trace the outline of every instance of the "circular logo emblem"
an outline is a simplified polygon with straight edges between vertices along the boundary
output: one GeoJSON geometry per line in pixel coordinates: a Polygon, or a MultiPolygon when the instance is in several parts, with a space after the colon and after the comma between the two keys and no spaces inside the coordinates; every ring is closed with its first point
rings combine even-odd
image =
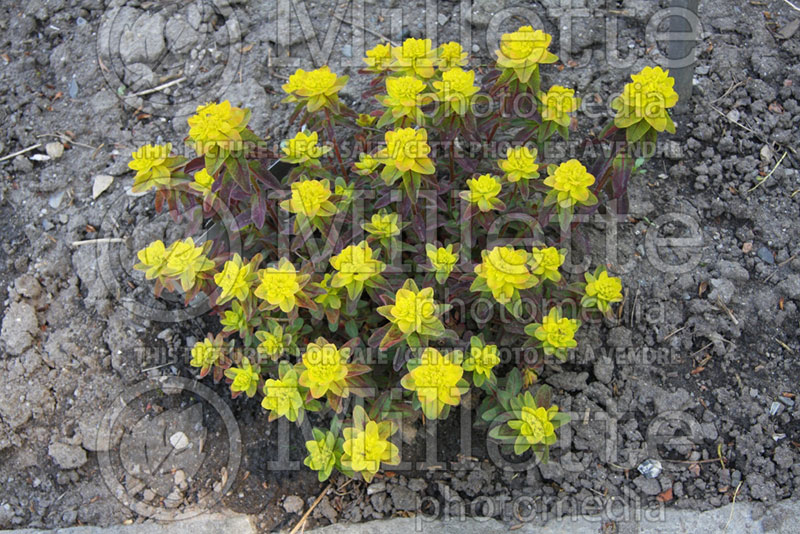
{"type": "Polygon", "coordinates": [[[127,390],[104,415],[97,436],[98,459],[103,480],[116,499],[139,515],[162,521],[180,521],[199,515],[216,504],[232,487],[241,463],[241,439],[239,427],[229,406],[209,388],[190,379],[179,377],[164,377],[144,381],[127,390]]]}
{"type": "Polygon", "coordinates": [[[152,2],[145,10],[139,2],[126,2],[105,12],[98,31],[97,51],[100,68],[109,87],[128,105],[156,116],[171,117],[191,114],[196,106],[218,97],[233,80],[241,61],[241,31],[234,9],[225,2],[218,0],[152,2]]]}

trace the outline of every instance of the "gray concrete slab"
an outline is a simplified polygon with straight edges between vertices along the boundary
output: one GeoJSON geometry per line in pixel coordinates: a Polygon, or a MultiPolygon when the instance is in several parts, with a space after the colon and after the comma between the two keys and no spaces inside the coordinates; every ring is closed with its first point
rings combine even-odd
{"type": "MultiPolygon", "coordinates": [[[[644,512],[625,521],[616,521],[616,530],[605,530],[617,534],[797,534],[800,530],[800,500],[785,500],[765,511],[761,505],[744,502],[705,512],[670,509],[659,512],[644,512]]],[[[609,519],[600,517],[563,518],[549,521],[543,525],[528,523],[512,527],[492,519],[451,518],[447,520],[427,518],[419,516],[352,524],[338,524],[304,532],[308,534],[394,534],[417,533],[444,534],[498,534],[512,532],[516,534],[600,534],[609,519]]],[[[127,526],[99,527],[75,527],[47,531],[31,529],[9,531],[3,530],[0,534],[259,534],[250,517],[242,515],[212,514],[185,521],[158,524],[154,522],[127,526]]]]}
{"type": "MultiPolygon", "coordinates": [[[[605,530],[619,534],[795,534],[800,533],[800,500],[779,502],[761,515],[762,508],[751,503],[742,502],[702,513],[688,510],[667,509],[662,513],[642,513],[640,518],[632,517],[629,521],[616,521],[616,530],[605,530]]],[[[608,518],[596,517],[564,518],[547,522],[543,525],[525,524],[511,531],[509,526],[493,520],[459,519],[433,520],[417,517],[368,522],[355,525],[334,525],[306,532],[309,534],[397,534],[414,532],[436,534],[498,534],[512,532],[516,534],[598,534],[603,532],[603,525],[608,522],[608,518]]]]}
{"type": "Polygon", "coordinates": [[[0,530],[0,534],[258,534],[253,522],[249,516],[236,514],[207,514],[183,521],[160,523],[145,523],[132,525],[105,527],[92,527],[88,526],[46,530],[27,529],[19,530],[0,530]]]}

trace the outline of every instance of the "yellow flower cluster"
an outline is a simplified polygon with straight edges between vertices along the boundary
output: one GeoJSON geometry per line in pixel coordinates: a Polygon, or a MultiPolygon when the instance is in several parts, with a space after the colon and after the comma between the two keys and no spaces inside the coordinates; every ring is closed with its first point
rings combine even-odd
{"type": "Polygon", "coordinates": [[[232,367],[225,370],[224,374],[231,382],[230,386],[234,397],[241,393],[245,393],[250,399],[254,396],[257,390],[260,379],[260,364],[252,365],[247,357],[244,357],[240,367],[232,367]]]}
{"type": "Polygon", "coordinates": [[[516,147],[508,147],[506,154],[506,159],[499,160],[499,167],[504,171],[506,180],[511,183],[537,178],[539,177],[538,169],[539,165],[535,163],[538,152],[536,148],[531,149],[525,146],[520,146],[516,147]]]}
{"type": "Polygon", "coordinates": [[[205,256],[212,243],[207,242],[200,246],[195,246],[194,239],[190,237],[182,241],[176,241],[167,248],[161,240],[157,240],[144,249],[138,251],[137,256],[140,261],[134,268],[145,272],[146,279],[153,279],[157,278],[164,283],[169,278],[179,278],[182,290],[188,292],[194,287],[198,276],[213,269],[215,264],[205,256]]]}
{"type": "Polygon", "coordinates": [[[315,217],[328,217],[333,215],[337,212],[337,208],[329,199],[331,196],[330,184],[328,180],[318,180],[306,179],[291,184],[291,198],[283,201],[280,204],[281,208],[289,212],[311,219],[315,217]]]}
{"type": "Polygon", "coordinates": [[[541,103],[540,109],[543,121],[550,121],[565,128],[569,126],[571,119],[569,114],[574,112],[579,108],[581,100],[574,97],[574,90],[560,86],[552,86],[547,93],[540,93],[539,96],[541,103]]]}
{"type": "Polygon", "coordinates": [[[495,299],[503,305],[519,299],[519,291],[533,287],[538,283],[538,278],[530,272],[528,264],[531,256],[525,251],[508,247],[495,247],[490,251],[482,251],[482,263],[475,267],[476,278],[471,287],[471,291],[490,291],[495,299]]]}
{"type": "Polygon", "coordinates": [[[385,135],[386,147],[378,152],[376,156],[384,165],[381,176],[387,185],[391,185],[398,178],[408,172],[423,174],[433,174],[435,170],[433,163],[429,156],[431,149],[427,142],[428,138],[426,129],[401,128],[391,131],[387,131],[385,135]]]}
{"type": "Polygon", "coordinates": [[[615,123],[618,128],[628,128],[637,124],[644,120],[651,127],[659,132],[667,131],[675,134],[675,126],[667,110],[678,103],[678,95],[673,88],[675,82],[673,78],[669,76],[669,70],[665,71],[658,67],[653,68],[648,66],[638,73],[631,76],[632,82],[626,84],[621,95],[612,101],[612,107],[616,110],[615,123]]]}
{"type": "Polygon", "coordinates": [[[434,73],[434,65],[436,58],[436,51],[432,49],[432,44],[430,39],[407,38],[399,47],[392,48],[392,56],[393,60],[390,66],[392,70],[402,74],[414,75],[424,79],[431,78],[434,73]]]}
{"type": "Polygon", "coordinates": [[[401,230],[398,224],[398,214],[394,213],[385,214],[384,212],[372,215],[370,223],[362,223],[362,228],[374,237],[379,239],[383,242],[399,235],[401,230]]]}
{"type": "Polygon", "coordinates": [[[404,117],[406,117],[415,122],[422,122],[423,117],[420,108],[425,103],[427,99],[422,93],[427,87],[425,82],[413,76],[390,77],[386,79],[386,85],[387,95],[382,95],[377,97],[381,104],[387,107],[393,119],[396,121],[404,117]]]}
{"type": "Polygon", "coordinates": [[[514,450],[516,454],[522,454],[532,447],[543,445],[548,446],[554,444],[557,440],[555,433],[556,425],[568,421],[568,418],[558,413],[558,408],[555,404],[548,408],[538,406],[529,391],[520,396],[520,408],[514,411],[515,419],[510,420],[507,424],[517,434],[514,444],[514,450]]]}
{"type": "Polygon", "coordinates": [[[370,420],[367,416],[362,407],[358,406],[354,409],[354,423],[352,427],[346,427],[343,431],[344,439],[341,463],[343,468],[361,474],[368,484],[380,469],[382,464],[391,465],[397,465],[400,461],[399,449],[388,439],[397,431],[397,426],[390,421],[381,422],[370,420]]]}
{"type": "Polygon", "coordinates": [[[543,183],[552,189],[546,202],[557,203],[560,208],[571,208],[576,204],[591,205],[596,203],[597,199],[588,187],[595,183],[595,177],[589,173],[585,167],[576,159],[572,159],[553,169],[553,170],[543,183]]]}
{"type": "Polygon", "coordinates": [[[365,240],[356,245],[351,245],[342,250],[339,254],[331,257],[330,264],[336,271],[331,280],[331,286],[335,288],[346,287],[350,300],[358,300],[365,286],[371,287],[378,281],[382,279],[381,274],[386,267],[384,263],[373,257],[373,251],[365,240]]]}
{"type": "Polygon", "coordinates": [[[527,84],[533,74],[538,68],[538,64],[547,64],[556,62],[559,58],[548,51],[552,36],[540,30],[535,30],[530,26],[522,26],[515,32],[501,35],[500,49],[495,51],[498,67],[511,70],[521,83],[527,84]]]}
{"type": "Polygon", "coordinates": [[[418,358],[411,360],[407,363],[409,371],[401,380],[401,385],[414,393],[414,399],[419,405],[426,417],[430,419],[436,419],[442,416],[446,417],[450,406],[458,405],[462,396],[468,391],[469,387],[467,383],[463,378],[464,369],[461,365],[464,355],[459,351],[455,351],[443,356],[438,350],[432,347],[426,347],[418,358]]]}
{"type": "Polygon", "coordinates": [[[453,67],[442,74],[442,81],[433,81],[433,86],[436,91],[435,96],[436,100],[448,104],[450,109],[457,114],[462,116],[468,111],[472,110],[472,97],[479,91],[479,87],[474,85],[475,77],[475,72],[471,70],[466,71],[458,67],[453,67]]]}
{"type": "Polygon", "coordinates": [[[472,336],[470,343],[470,348],[469,357],[463,361],[463,366],[464,370],[473,372],[473,382],[476,387],[481,387],[485,381],[492,383],[496,383],[496,378],[493,373],[493,368],[501,362],[498,353],[498,347],[495,345],[486,345],[481,337],[472,336]]]}
{"type": "Polygon", "coordinates": [[[301,274],[297,272],[293,264],[287,258],[281,258],[277,267],[268,267],[257,272],[260,283],[253,293],[256,297],[265,301],[269,309],[279,308],[286,313],[290,312],[296,307],[298,297],[302,292],[302,287],[309,280],[309,275],[301,274]]]}
{"type": "Polygon", "coordinates": [[[304,102],[308,112],[314,112],[325,107],[334,107],[338,102],[338,93],[346,84],[349,78],[348,76],[337,76],[327,65],[309,72],[299,69],[289,77],[289,81],[281,87],[288,95],[282,102],[304,102]]]}
{"type": "Polygon", "coordinates": [[[437,247],[431,244],[426,244],[426,255],[433,267],[435,273],[435,277],[438,283],[443,284],[447,279],[453,270],[458,261],[459,255],[453,252],[454,247],[451,243],[445,247],[437,247]]]}
{"type": "Polygon", "coordinates": [[[349,394],[346,378],[349,372],[347,361],[350,354],[350,348],[339,349],[333,344],[328,342],[323,338],[318,338],[316,342],[308,344],[302,358],[302,364],[298,367],[301,372],[298,382],[301,386],[309,388],[312,397],[316,399],[321,397],[330,391],[334,396],[345,397],[349,394]]]}
{"type": "Polygon", "coordinates": [[[605,269],[601,266],[594,274],[586,273],[585,277],[587,284],[585,288],[585,296],[582,298],[581,305],[585,306],[596,307],[602,312],[607,313],[610,311],[610,304],[623,301],[621,280],[616,277],[610,277],[605,269]]]}
{"type": "Polygon", "coordinates": [[[190,127],[189,138],[193,145],[196,152],[200,155],[212,154],[225,155],[233,151],[242,149],[242,133],[245,129],[250,119],[250,111],[232,106],[228,100],[218,103],[207,103],[196,108],[196,114],[188,118],[188,123],[190,127]]]}
{"type": "Polygon", "coordinates": [[[281,159],[289,163],[311,166],[319,166],[319,158],[331,150],[331,146],[318,146],[318,133],[313,131],[310,135],[300,131],[291,139],[285,141],[282,147],[285,156],[281,159]]]}
{"type": "Polygon", "coordinates": [[[128,163],[128,167],[136,172],[131,192],[138,193],[145,192],[154,187],[165,187],[170,185],[172,171],[183,163],[185,159],[171,156],[172,144],[168,143],[164,145],[155,145],[147,144],[132,153],[132,161],[128,163]]]}
{"type": "Polygon", "coordinates": [[[540,342],[540,346],[546,355],[553,355],[562,360],[566,360],[567,356],[567,350],[577,346],[574,336],[581,323],[579,320],[562,317],[560,309],[553,307],[548,314],[542,318],[542,323],[533,323],[526,326],[525,329],[526,334],[536,339],[540,342]]]}
{"type": "Polygon", "coordinates": [[[250,287],[252,283],[256,279],[256,275],[253,271],[253,267],[251,263],[244,264],[242,259],[238,254],[234,254],[233,258],[225,262],[222,272],[218,273],[214,276],[214,283],[222,290],[217,298],[216,305],[220,305],[234,298],[240,301],[246,300],[250,293],[250,287]]]}
{"type": "Polygon", "coordinates": [[[463,191],[459,194],[461,198],[477,206],[481,212],[487,212],[493,210],[503,210],[505,205],[498,197],[501,191],[501,183],[496,177],[489,174],[485,174],[473,179],[467,179],[468,191],[463,191]]]}
{"type": "Polygon", "coordinates": [[[541,248],[534,247],[532,250],[531,259],[532,273],[542,279],[547,279],[558,283],[561,279],[561,275],[558,270],[564,262],[566,257],[566,253],[553,247],[541,248]]]}
{"type": "Polygon", "coordinates": [[[419,290],[413,280],[407,279],[402,288],[397,291],[394,304],[378,308],[378,312],[383,315],[405,335],[418,334],[422,336],[438,336],[445,329],[438,317],[439,307],[434,300],[433,289],[429,287],[419,290]]]}

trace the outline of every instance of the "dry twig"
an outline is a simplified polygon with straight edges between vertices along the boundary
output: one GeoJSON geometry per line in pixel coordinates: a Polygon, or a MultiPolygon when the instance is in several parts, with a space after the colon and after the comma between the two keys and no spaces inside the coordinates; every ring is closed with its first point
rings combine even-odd
{"type": "Polygon", "coordinates": [[[304,530],[305,523],[308,517],[311,513],[321,501],[327,492],[332,486],[330,482],[323,490],[309,508],[303,515],[298,522],[293,528],[290,532],[290,534],[296,534],[302,527],[304,530]]]}

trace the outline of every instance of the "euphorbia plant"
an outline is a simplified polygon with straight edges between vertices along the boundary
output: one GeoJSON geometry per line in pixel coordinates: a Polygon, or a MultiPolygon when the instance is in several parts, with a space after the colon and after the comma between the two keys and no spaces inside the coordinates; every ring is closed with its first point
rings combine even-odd
{"type": "Polygon", "coordinates": [[[479,415],[493,426],[488,434],[521,455],[529,450],[546,462],[558,428],[570,419],[551,403],[551,391],[544,385],[531,392],[544,365],[568,359],[583,319],[614,313],[612,306],[622,300],[622,284],[602,266],[574,281],[563,269],[568,250],[562,231],[579,227],[580,215],[624,197],[635,151],[662,131],[675,131],[667,111],[677,101],[667,72],[647,67],[613,103],[617,114],[598,137],[586,137],[585,145],[614,142],[614,149],[592,162],[546,160],[547,146],[577,130],[579,101],[572,89],[554,85],[544,91],[540,66],[556,62],[547,33],[525,26],[502,37],[494,70],[481,75],[467,68],[467,55],[455,41],[434,47],[430,40],[410,38],[397,48],[382,43],[367,52],[363,74],[373,77],[361,114],[349,108],[337,95],[349,80],[327,68],[295,72],[283,87],[297,131],[278,147],[270,147],[247,127],[250,114],[225,102],[202,105],[190,119],[188,143],[198,154],[192,161],[171,154],[171,146],[145,146],[134,153],[134,190],[156,189],[156,209],[191,214],[190,233],[211,218],[236,239],[182,240],[167,246],[158,240],[139,252],[138,269],[161,290],[184,292],[187,303],[199,293],[207,294],[221,326],[192,349],[191,367],[230,383],[232,395],[260,396],[270,421],[282,417],[300,424],[309,410],[330,416],[331,428],[314,428],[305,463],[324,480],[335,470],[369,480],[385,465],[397,465],[401,456],[393,437],[403,417],[442,419],[475,388],[484,393],[479,415]],[[480,300],[507,313],[480,322],[464,313],[480,300]],[[508,348],[524,348],[535,357],[505,362],[500,356],[508,348]],[[490,113],[477,115],[474,104],[478,96],[498,103],[490,113]],[[515,115],[511,113],[522,96],[535,104],[515,115]],[[377,350],[387,358],[366,359],[377,350]],[[478,155],[463,147],[481,145],[478,155]],[[271,171],[281,161],[281,174],[271,171]]]}

